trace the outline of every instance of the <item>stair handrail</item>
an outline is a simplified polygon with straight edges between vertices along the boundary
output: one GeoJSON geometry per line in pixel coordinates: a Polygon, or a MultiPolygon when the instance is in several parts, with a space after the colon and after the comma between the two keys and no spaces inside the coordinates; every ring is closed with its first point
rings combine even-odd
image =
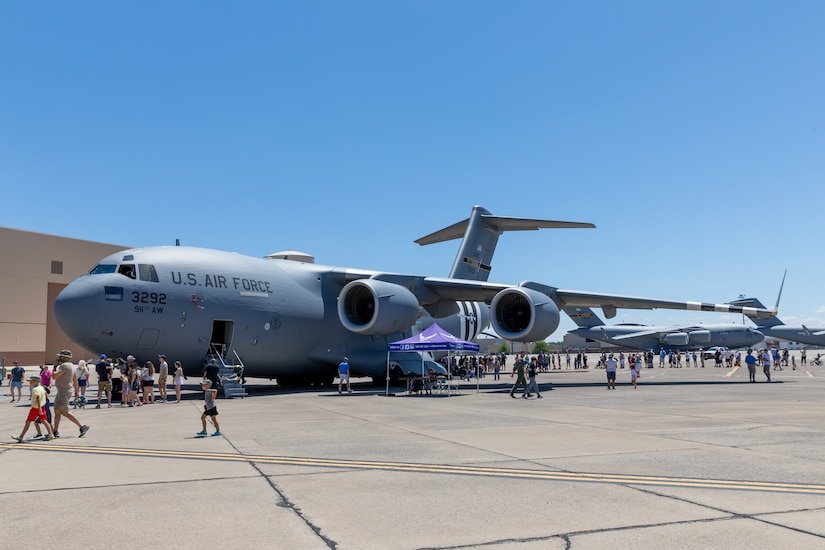
{"type": "Polygon", "coordinates": [[[233,347],[232,351],[236,358],[238,363],[237,364],[241,366],[237,375],[240,383],[242,386],[244,378],[243,374],[245,369],[245,365],[239,356],[236,350],[233,347]]]}

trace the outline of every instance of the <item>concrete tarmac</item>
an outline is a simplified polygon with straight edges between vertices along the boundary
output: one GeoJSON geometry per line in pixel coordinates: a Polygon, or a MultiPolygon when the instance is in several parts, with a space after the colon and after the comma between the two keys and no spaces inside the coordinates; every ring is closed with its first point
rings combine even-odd
{"type": "Polygon", "coordinates": [[[5,384],[0,391],[0,467],[4,475],[0,485],[1,539],[5,548],[30,547],[35,539],[64,548],[226,547],[255,546],[288,549],[356,549],[483,548],[487,549],[718,548],[825,548],[825,372],[821,366],[771,372],[774,382],[747,383],[747,369],[714,368],[709,361],[706,368],[643,369],[637,390],[630,387],[628,369],[618,371],[618,389],[606,391],[604,370],[563,370],[539,375],[543,399],[509,398],[510,376],[463,384],[458,396],[389,396],[364,382],[357,382],[351,395],[328,391],[285,391],[251,380],[249,398],[218,401],[223,436],[199,438],[202,393],[191,384],[182,403],[94,409],[94,402],[76,415],[92,428],[84,438],[64,418],[58,441],[14,443],[8,436],[21,432],[29,402],[10,404],[5,384]]]}

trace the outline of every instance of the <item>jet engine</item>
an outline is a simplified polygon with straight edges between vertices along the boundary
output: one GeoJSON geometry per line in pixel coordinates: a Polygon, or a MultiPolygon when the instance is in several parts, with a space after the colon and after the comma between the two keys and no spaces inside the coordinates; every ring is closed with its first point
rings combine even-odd
{"type": "Polygon", "coordinates": [[[688,344],[689,339],[689,335],[684,332],[675,332],[664,335],[664,339],[665,343],[669,345],[676,345],[683,346],[688,344]]]}
{"type": "Polygon", "coordinates": [[[688,333],[691,344],[702,343],[709,343],[711,340],[711,335],[710,331],[706,330],[696,330],[688,333]]]}
{"type": "Polygon", "coordinates": [[[418,300],[414,294],[405,287],[396,284],[370,279],[351,281],[340,291],[337,307],[339,319],[346,329],[356,333],[370,335],[381,335],[406,331],[420,315],[420,308],[418,300]]]}
{"type": "Polygon", "coordinates": [[[525,342],[542,340],[554,332],[559,325],[560,317],[559,309],[552,299],[543,293],[531,289],[520,287],[514,287],[498,292],[491,302],[491,323],[495,332],[503,338],[509,340],[525,342]]]}

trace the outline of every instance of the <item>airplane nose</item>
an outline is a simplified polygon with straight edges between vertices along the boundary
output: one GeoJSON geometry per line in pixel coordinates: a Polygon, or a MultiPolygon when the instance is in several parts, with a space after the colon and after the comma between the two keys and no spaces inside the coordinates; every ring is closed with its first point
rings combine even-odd
{"type": "Polygon", "coordinates": [[[73,341],[80,342],[90,331],[97,316],[101,289],[88,281],[78,280],[71,283],[60,292],[55,301],[54,308],[55,317],[63,332],[73,341]]]}

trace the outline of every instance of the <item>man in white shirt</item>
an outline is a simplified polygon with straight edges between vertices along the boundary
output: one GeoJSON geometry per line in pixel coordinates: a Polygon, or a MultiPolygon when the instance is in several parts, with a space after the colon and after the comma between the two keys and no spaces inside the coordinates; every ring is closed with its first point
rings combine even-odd
{"type": "Polygon", "coordinates": [[[615,389],[616,372],[617,368],[617,362],[611,353],[606,361],[604,362],[606,371],[607,379],[607,387],[610,391],[610,389],[615,389]]]}

